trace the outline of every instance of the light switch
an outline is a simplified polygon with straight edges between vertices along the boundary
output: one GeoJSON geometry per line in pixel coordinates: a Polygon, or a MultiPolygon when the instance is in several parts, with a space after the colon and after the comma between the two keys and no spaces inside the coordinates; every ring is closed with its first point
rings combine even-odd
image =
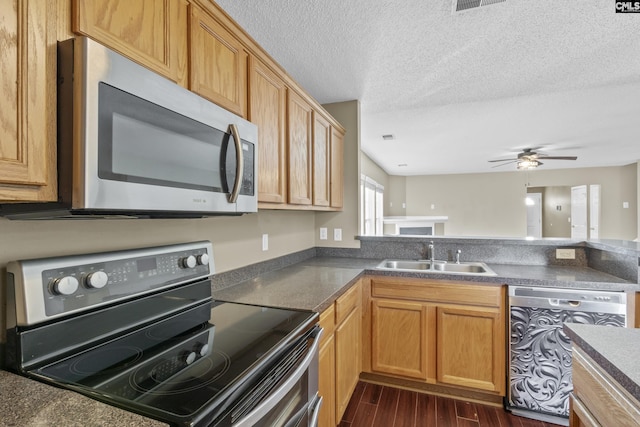
{"type": "Polygon", "coordinates": [[[321,227],[319,230],[319,236],[320,240],[327,240],[327,228],[325,227],[321,227]]]}
{"type": "Polygon", "coordinates": [[[267,251],[268,249],[268,234],[263,234],[262,237],[262,251],[267,251]]]}
{"type": "Polygon", "coordinates": [[[342,230],[341,228],[337,228],[335,229],[334,230],[334,241],[341,241],[342,239],[342,230]]]}

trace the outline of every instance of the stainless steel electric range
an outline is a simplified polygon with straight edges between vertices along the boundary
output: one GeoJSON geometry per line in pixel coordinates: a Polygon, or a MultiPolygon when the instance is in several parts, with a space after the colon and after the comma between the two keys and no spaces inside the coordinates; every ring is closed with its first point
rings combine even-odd
{"type": "Polygon", "coordinates": [[[318,343],[322,332],[317,325],[317,313],[247,305],[212,300],[210,277],[214,272],[211,242],[194,242],[160,247],[12,262],[7,266],[7,360],[11,369],[19,374],[57,386],[70,389],[104,402],[176,426],[315,426],[321,401],[318,395],[318,343]]]}

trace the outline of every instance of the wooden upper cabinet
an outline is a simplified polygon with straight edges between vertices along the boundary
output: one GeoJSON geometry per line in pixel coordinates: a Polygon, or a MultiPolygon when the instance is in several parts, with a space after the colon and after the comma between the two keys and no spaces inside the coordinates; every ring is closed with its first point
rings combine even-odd
{"type": "Polygon", "coordinates": [[[286,186],[287,182],[286,161],[286,97],[287,89],[283,81],[257,58],[250,57],[250,81],[249,120],[258,126],[258,202],[283,204],[287,202],[286,186]]]}
{"type": "Polygon", "coordinates": [[[344,190],[344,133],[333,127],[331,129],[330,156],[330,206],[333,208],[343,208],[344,190]]]}
{"type": "Polygon", "coordinates": [[[239,40],[218,22],[206,11],[195,5],[190,4],[190,89],[226,109],[247,118],[247,70],[248,54],[239,40]]]}
{"type": "Polygon", "coordinates": [[[313,134],[314,132],[313,149],[313,205],[318,206],[330,206],[330,149],[331,127],[327,119],[318,113],[314,111],[313,134]]]}
{"type": "Polygon", "coordinates": [[[288,90],[288,161],[289,165],[288,186],[288,202],[292,204],[307,205],[312,205],[312,157],[313,153],[312,146],[312,106],[299,95],[292,90],[288,90]]]}
{"type": "Polygon", "coordinates": [[[57,199],[56,168],[56,117],[55,113],[56,85],[56,2],[33,0],[2,0],[0,4],[0,84],[3,92],[0,101],[0,201],[52,201],[57,199]]]}
{"type": "Polygon", "coordinates": [[[186,87],[187,83],[187,0],[73,0],[73,31],[88,36],[156,72],[186,87]]]}

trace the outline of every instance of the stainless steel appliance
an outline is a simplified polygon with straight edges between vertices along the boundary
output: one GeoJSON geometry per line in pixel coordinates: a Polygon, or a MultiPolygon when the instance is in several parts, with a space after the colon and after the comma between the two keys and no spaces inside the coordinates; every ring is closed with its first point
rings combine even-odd
{"type": "Polygon", "coordinates": [[[209,276],[214,273],[211,242],[195,242],[182,244],[115,252],[12,262],[7,266],[8,302],[7,360],[12,370],[30,378],[73,390],[115,406],[177,426],[315,426],[321,401],[318,395],[318,345],[322,331],[317,325],[318,315],[314,313],[231,303],[212,300],[209,276]]]}
{"type": "Polygon", "coordinates": [[[570,340],[563,331],[563,323],[575,323],[605,325],[619,327],[626,327],[626,294],[622,292],[595,291],[574,289],[536,288],[521,286],[509,286],[510,329],[511,337],[509,347],[509,385],[506,408],[515,414],[558,424],[568,425],[569,407],[569,396],[572,391],[571,364],[572,360],[570,340]]]}
{"type": "Polygon", "coordinates": [[[59,43],[58,52],[58,141],[59,202],[54,203],[14,204],[1,206],[0,215],[21,219],[67,217],[95,215],[121,215],[137,217],[200,217],[213,214],[239,214],[257,211],[257,129],[255,125],[95,42],[85,36],[59,43]]]}

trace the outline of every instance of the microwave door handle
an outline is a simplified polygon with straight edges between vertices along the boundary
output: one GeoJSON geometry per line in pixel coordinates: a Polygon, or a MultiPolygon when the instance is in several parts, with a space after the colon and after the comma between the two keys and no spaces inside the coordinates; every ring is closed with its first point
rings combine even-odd
{"type": "Polygon", "coordinates": [[[234,124],[230,124],[229,129],[233,137],[236,150],[236,173],[235,177],[234,186],[231,192],[228,196],[229,203],[236,203],[240,190],[242,184],[242,180],[244,172],[244,164],[242,146],[241,140],[237,126],[234,124]]]}

